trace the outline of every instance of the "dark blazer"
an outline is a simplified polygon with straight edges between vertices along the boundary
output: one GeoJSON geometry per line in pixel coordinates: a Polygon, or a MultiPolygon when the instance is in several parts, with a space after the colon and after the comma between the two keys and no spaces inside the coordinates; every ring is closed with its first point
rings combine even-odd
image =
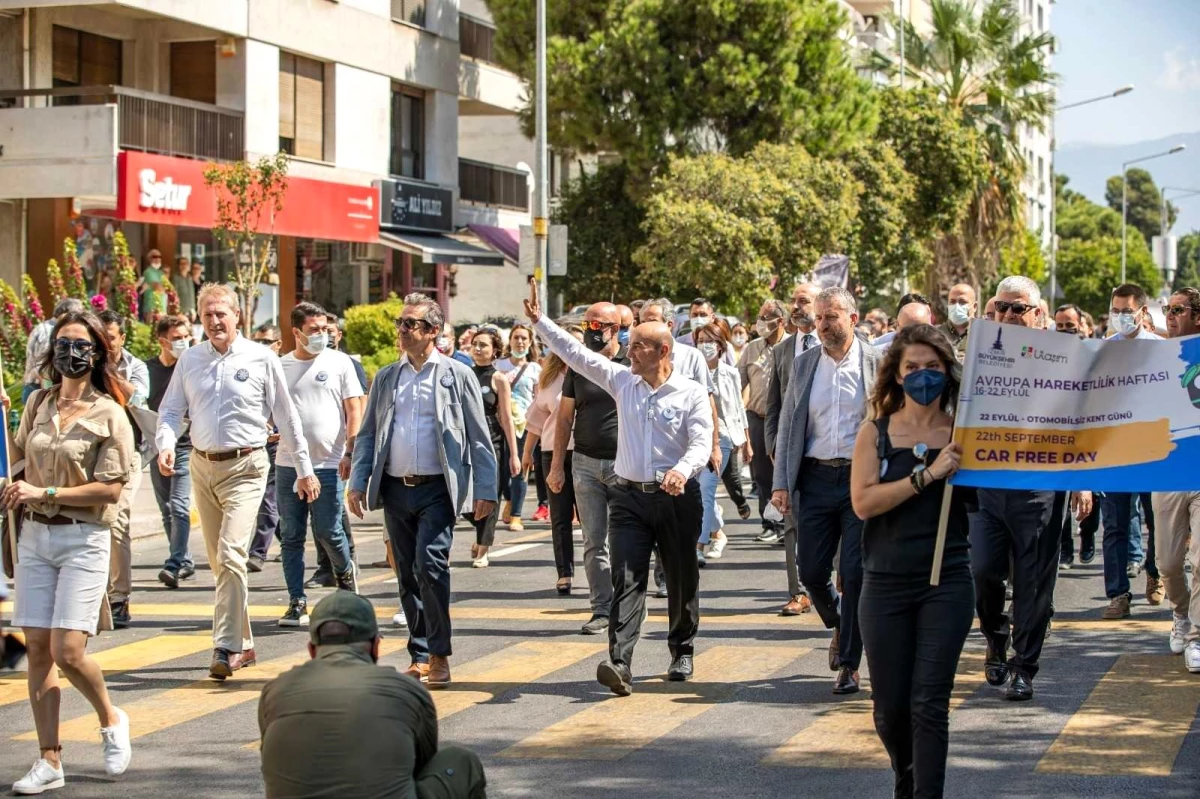
{"type": "Polygon", "coordinates": [[[764,437],[767,451],[774,454],[779,423],[779,415],[791,376],[793,362],[802,336],[789,335],[771,349],[772,373],[767,392],[767,415],[764,422],[764,437]]]}

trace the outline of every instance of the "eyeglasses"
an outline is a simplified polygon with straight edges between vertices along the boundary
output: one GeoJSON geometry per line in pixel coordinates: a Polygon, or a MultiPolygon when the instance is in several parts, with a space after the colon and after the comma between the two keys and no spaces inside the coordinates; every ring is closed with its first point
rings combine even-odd
{"type": "Polygon", "coordinates": [[[280,341],[280,339],[259,338],[261,339],[254,339],[255,342],[265,346],[272,346],[280,341]]]}
{"type": "Polygon", "coordinates": [[[59,338],[54,341],[54,348],[56,352],[61,353],[89,354],[95,351],[95,347],[94,343],[88,340],[59,338]]]}
{"type": "Polygon", "coordinates": [[[399,318],[395,323],[397,330],[407,332],[411,332],[419,328],[428,329],[432,329],[432,327],[426,320],[413,318],[399,318]]]}
{"type": "Polygon", "coordinates": [[[1171,316],[1181,316],[1190,313],[1195,313],[1197,309],[1194,309],[1189,306],[1173,305],[1166,308],[1166,313],[1171,316]]]}
{"type": "Polygon", "coordinates": [[[1079,332],[1079,328],[1075,325],[1058,325],[1056,331],[1061,333],[1076,334],[1079,332]]]}
{"type": "Polygon", "coordinates": [[[581,329],[586,330],[598,331],[608,329],[616,326],[616,324],[593,320],[591,321],[584,321],[581,325],[581,329]]]}
{"type": "Polygon", "coordinates": [[[775,315],[762,315],[757,317],[757,321],[764,322],[768,322],[780,320],[782,317],[775,315]]]}
{"type": "Polygon", "coordinates": [[[1029,305],[1019,302],[997,301],[995,307],[998,314],[1005,314],[1010,311],[1019,316],[1023,315],[1032,310],[1034,310],[1039,306],[1033,305],[1029,305]]]}

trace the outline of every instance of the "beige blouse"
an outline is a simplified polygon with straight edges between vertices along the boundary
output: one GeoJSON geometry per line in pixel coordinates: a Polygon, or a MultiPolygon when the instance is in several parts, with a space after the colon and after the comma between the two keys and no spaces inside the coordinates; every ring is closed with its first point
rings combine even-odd
{"type": "MultiPolygon", "coordinates": [[[[25,481],[36,487],[77,487],[92,482],[127,482],[130,476],[134,443],[131,426],[125,411],[118,403],[89,384],[81,399],[94,404],[64,430],[60,430],[60,416],[57,408],[58,386],[32,394],[25,407],[37,407],[36,414],[24,413],[12,445],[11,462],[25,459],[25,481]]],[[[49,500],[26,503],[27,510],[49,517],[63,515],[80,522],[112,525],[117,519],[117,503],[88,506],[65,506],[49,500]]]]}

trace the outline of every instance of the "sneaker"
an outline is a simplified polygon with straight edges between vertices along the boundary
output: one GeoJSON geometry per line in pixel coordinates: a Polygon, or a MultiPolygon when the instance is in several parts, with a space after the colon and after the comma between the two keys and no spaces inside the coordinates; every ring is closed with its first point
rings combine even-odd
{"type": "Polygon", "coordinates": [[[532,518],[533,521],[538,522],[545,522],[549,520],[549,510],[547,505],[539,505],[536,510],[532,518]]]}
{"type": "Polygon", "coordinates": [[[125,601],[111,603],[111,618],[114,629],[125,629],[129,627],[131,623],[131,617],[129,609],[129,602],[125,601]]]}
{"type": "Polygon", "coordinates": [[[704,551],[701,548],[696,550],[697,563],[700,568],[704,568],[707,564],[707,562],[704,551]]]}
{"type": "Polygon", "coordinates": [[[265,563],[264,558],[257,555],[250,555],[247,560],[247,571],[250,573],[258,573],[262,572],[265,563]]]}
{"type": "Polygon", "coordinates": [[[315,571],[308,581],[305,582],[304,587],[312,589],[336,587],[336,580],[331,571],[320,568],[315,571]]]}
{"type": "Polygon", "coordinates": [[[472,567],[477,569],[486,568],[490,565],[490,562],[486,551],[483,555],[473,560],[472,567]]]}
{"type": "Polygon", "coordinates": [[[1184,659],[1185,665],[1189,672],[1193,673],[1200,674],[1200,641],[1191,641],[1184,650],[1184,659]]]}
{"type": "Polygon", "coordinates": [[[1060,556],[1059,570],[1070,570],[1074,564],[1074,555],[1071,555],[1064,554],[1060,556]]]}
{"type": "Polygon", "coordinates": [[[721,558],[724,550],[728,542],[728,538],[722,534],[720,537],[714,537],[708,549],[706,556],[708,559],[717,560],[721,558]]]}
{"type": "Polygon", "coordinates": [[[1080,562],[1086,565],[1091,563],[1094,561],[1096,554],[1094,544],[1089,547],[1081,547],[1080,552],[1080,562]]]}
{"type": "Polygon", "coordinates": [[[1106,620],[1117,620],[1129,618],[1131,614],[1130,609],[1131,595],[1127,593],[1118,596],[1111,599],[1109,606],[1103,611],[1102,618],[1106,620]]]}
{"type": "Polygon", "coordinates": [[[749,519],[752,511],[748,504],[744,504],[738,507],[738,512],[740,519],[744,520],[749,519]]]}
{"type": "Polygon", "coordinates": [[[761,543],[774,543],[779,540],[782,536],[781,532],[772,528],[768,528],[763,530],[756,538],[755,540],[761,543]]]}
{"type": "Polygon", "coordinates": [[[3,645],[0,648],[0,672],[12,670],[15,670],[25,656],[27,651],[25,645],[14,636],[10,634],[2,636],[3,645]]]}
{"type": "Polygon", "coordinates": [[[401,628],[407,628],[408,625],[406,617],[402,610],[392,616],[392,622],[393,626],[401,628]]]}
{"type": "Polygon", "coordinates": [[[278,622],[278,627],[303,627],[309,625],[309,615],[307,611],[307,606],[305,598],[292,598],[289,603],[288,609],[278,622]]]}
{"type": "Polygon", "coordinates": [[[1146,596],[1147,600],[1150,605],[1157,606],[1161,604],[1165,595],[1162,579],[1150,576],[1147,572],[1146,583],[1146,596]]]}
{"type": "Polygon", "coordinates": [[[585,635],[597,635],[606,631],[609,625],[609,619],[607,615],[595,614],[589,621],[582,626],[580,632],[585,635]]]}
{"type": "Polygon", "coordinates": [[[521,532],[525,529],[522,521],[519,516],[513,516],[508,523],[508,529],[512,532],[521,532]]]}
{"type": "Polygon", "coordinates": [[[177,573],[178,580],[181,581],[191,578],[195,575],[195,569],[193,565],[186,565],[186,564],[180,568],[177,573]]]}
{"type": "Polygon", "coordinates": [[[117,724],[111,727],[101,728],[100,731],[105,769],[108,775],[115,776],[122,774],[127,768],[131,759],[130,724],[127,714],[121,708],[114,708],[118,718],[117,724]]]}
{"type": "Polygon", "coordinates": [[[657,598],[664,599],[668,597],[668,592],[667,587],[665,583],[661,583],[656,585],[655,597],[657,598]]]}
{"type": "Polygon", "coordinates": [[[1186,648],[1187,642],[1187,637],[1192,627],[1189,617],[1186,615],[1181,616],[1177,614],[1173,614],[1173,622],[1169,640],[1170,651],[1174,654],[1182,654],[1186,648]]]}
{"type": "Polygon", "coordinates": [[[169,568],[164,568],[158,573],[157,578],[162,584],[171,589],[178,589],[179,577],[177,572],[169,568]]]}
{"type": "Polygon", "coordinates": [[[64,774],[61,764],[57,768],[50,764],[46,759],[42,758],[37,761],[25,776],[12,785],[12,792],[17,795],[37,795],[47,791],[63,787],[65,783],[64,774]]]}
{"type": "Polygon", "coordinates": [[[347,572],[337,577],[336,582],[337,588],[344,590],[350,591],[357,594],[358,590],[357,578],[358,578],[358,565],[352,562],[347,572]]]}
{"type": "Polygon", "coordinates": [[[1131,560],[1127,566],[1127,576],[1131,579],[1138,577],[1142,569],[1142,561],[1131,560]]]}

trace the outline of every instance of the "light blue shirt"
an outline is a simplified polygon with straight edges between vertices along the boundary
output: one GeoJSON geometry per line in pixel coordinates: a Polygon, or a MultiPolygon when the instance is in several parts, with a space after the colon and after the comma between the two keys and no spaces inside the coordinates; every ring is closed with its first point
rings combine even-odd
{"type": "Polygon", "coordinates": [[[435,368],[442,356],[435,349],[418,373],[406,353],[401,356],[398,368],[391,442],[385,469],[387,474],[399,478],[407,476],[442,474],[442,467],[438,454],[440,445],[437,426],[435,368]]]}

